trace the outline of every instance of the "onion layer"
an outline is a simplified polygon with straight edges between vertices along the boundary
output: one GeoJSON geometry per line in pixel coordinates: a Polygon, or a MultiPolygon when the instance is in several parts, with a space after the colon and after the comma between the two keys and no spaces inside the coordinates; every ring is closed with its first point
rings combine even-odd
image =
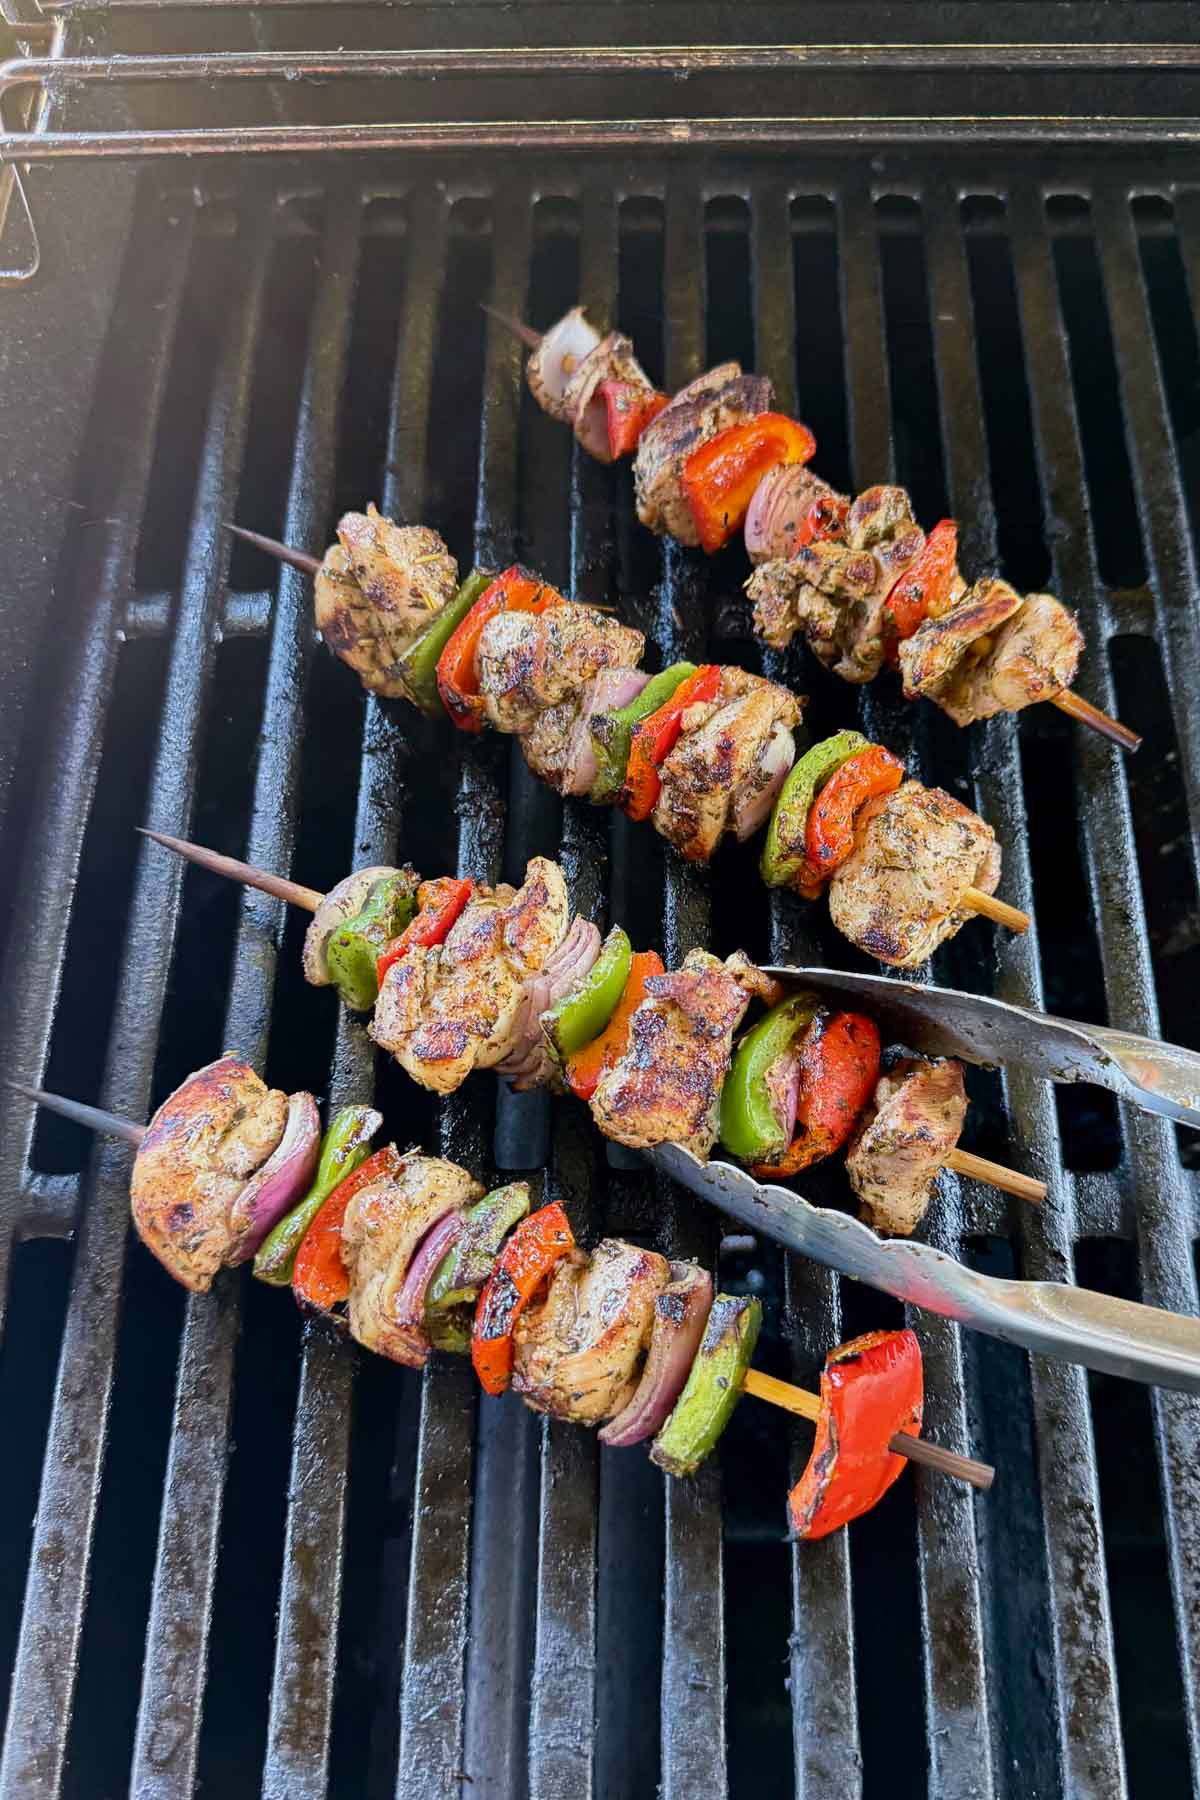
{"type": "Polygon", "coordinates": [[[644,671],[616,668],[602,670],[591,682],[584,705],[571,733],[560,787],[565,795],[583,796],[589,793],[597,773],[596,753],[590,723],[599,714],[621,708],[639,695],[650,679],[644,671]]]}
{"type": "Polygon", "coordinates": [[[767,473],[756,488],[744,522],[743,533],[747,554],[754,563],[791,557],[796,548],[796,539],[811,504],[818,497],[835,491],[804,464],[779,465],[767,473]]]}
{"type": "Polygon", "coordinates": [[[396,1323],[402,1330],[419,1329],[423,1327],[426,1294],[430,1281],[444,1257],[462,1235],[465,1226],[462,1214],[454,1207],[435,1222],[418,1246],[409,1264],[396,1304],[396,1323]]]}
{"type": "Polygon", "coordinates": [[[330,985],[327,957],[328,940],[350,918],[360,911],[368,892],[375,882],[400,872],[393,867],[380,865],[361,869],[342,879],[322,900],[306,932],[303,949],[303,969],[306,980],[313,985],[330,985]]]}
{"type": "Polygon", "coordinates": [[[282,1137],[272,1154],[242,1190],[231,1210],[231,1222],[239,1231],[238,1241],[225,1260],[232,1266],[252,1258],[271,1229],[308,1191],[317,1165],[321,1136],[320,1118],[314,1097],[305,1091],[290,1095],[288,1114],[282,1137]]]}
{"type": "Polygon", "coordinates": [[[527,984],[516,1014],[512,1046],[497,1071],[509,1077],[512,1086],[518,1091],[542,1085],[551,1075],[553,1060],[540,1025],[541,1015],[570,989],[585,979],[599,953],[602,941],[599,927],[577,915],[563,940],[543,967],[527,984]]]}
{"type": "Polygon", "coordinates": [[[709,1273],[693,1263],[671,1262],[671,1282],[655,1298],[655,1316],[647,1359],[636,1391],[626,1407],[598,1431],[599,1439],[612,1448],[629,1447],[654,1435],[667,1419],[685,1384],[705,1329],[713,1297],[713,1282],[709,1273]]]}
{"type": "Polygon", "coordinates": [[[568,421],[565,400],[567,388],[574,372],[601,340],[600,335],[587,321],[582,307],[574,307],[548,330],[527,362],[527,381],[538,405],[552,416],[564,422],[568,421]]]}
{"type": "Polygon", "coordinates": [[[757,769],[742,785],[733,800],[733,826],[739,843],[755,834],[767,820],[795,758],[795,745],[792,731],[781,723],[777,723],[763,751],[757,769]]]}

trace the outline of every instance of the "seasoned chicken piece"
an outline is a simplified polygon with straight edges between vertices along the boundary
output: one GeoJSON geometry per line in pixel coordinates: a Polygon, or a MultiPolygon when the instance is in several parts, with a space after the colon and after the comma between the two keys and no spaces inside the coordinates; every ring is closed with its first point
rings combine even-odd
{"type": "Polygon", "coordinates": [[[481,632],[478,656],[479,682],[489,721],[501,731],[515,733],[527,732],[545,709],[579,694],[590,679],[604,668],[637,666],[646,645],[643,634],[583,604],[566,602],[539,615],[513,611],[496,614],[481,632]]]}
{"type": "Polygon", "coordinates": [[[977,663],[963,662],[943,689],[931,695],[959,725],[991,717],[1002,711],[1017,711],[1063,692],[1074,680],[1084,641],[1075,617],[1049,594],[1033,594],[1000,628],[990,649],[977,663]]]}
{"type": "Polygon", "coordinates": [[[852,1189],[862,1202],[861,1217],[876,1231],[886,1235],[909,1235],[923,1218],[939,1172],[960,1137],[967,1105],[961,1064],[951,1059],[905,1058],[879,1080],[874,1097],[857,1124],[847,1152],[846,1167],[852,1189]]]}
{"type": "Polygon", "coordinates": [[[525,882],[519,891],[478,889],[440,947],[414,946],[385,974],[369,1033],[421,1085],[443,1094],[455,1091],[475,1068],[491,1068],[503,1060],[511,1046],[525,984],[543,967],[567,933],[569,910],[564,875],[556,863],[537,856],[527,864],[525,882]]]}
{"type": "Polygon", "coordinates": [[[587,452],[602,463],[612,463],[608,432],[608,414],[606,400],[597,391],[601,383],[609,380],[627,383],[651,393],[655,390],[636,357],[632,341],[621,333],[608,334],[584,360],[571,377],[564,396],[565,410],[572,423],[576,439],[587,452]]]}
{"type": "Polygon", "coordinates": [[[690,951],[681,969],[648,979],[645,998],[632,1016],[629,1043],[623,1058],[601,1080],[590,1104],[596,1123],[608,1137],[637,1149],[674,1140],[706,1158],[716,1137],[721,1086],[728,1072],[733,1034],[743,1016],[758,975],[742,958],[725,964],[705,951],[690,951]]]}
{"type": "Polygon", "coordinates": [[[892,792],[867,803],[856,819],[854,850],[830,879],[828,894],[831,921],[847,938],[869,954],[897,967],[916,968],[972,915],[961,903],[968,886],[993,894],[1000,878],[1000,855],[994,832],[975,814],[947,793],[908,779],[892,792]]]}
{"type": "Polygon", "coordinates": [[[586,1425],[593,1425],[616,1414],[633,1395],[653,1325],[655,1296],[671,1281],[669,1266],[663,1256],[614,1239],[603,1239],[589,1257],[576,1250],[556,1267],[543,1302],[520,1315],[514,1331],[515,1356],[512,1386],[533,1409],[586,1425]]]}
{"type": "Polygon", "coordinates": [[[795,696],[786,689],[761,678],[743,675],[744,690],[693,728],[688,714],[678,743],[660,765],[661,791],[654,811],[654,827],[691,862],[707,862],[725,831],[736,830],[744,839],[760,822],[767,790],[777,792],[796,752],[790,728],[799,723],[802,708],[795,696]]]}
{"type": "Polygon", "coordinates": [[[482,1196],[484,1189],[466,1170],[447,1160],[411,1153],[404,1156],[395,1177],[375,1181],[360,1189],[347,1206],[342,1226],[341,1255],[350,1278],[349,1325],[352,1336],[367,1348],[413,1368],[424,1365],[430,1345],[419,1325],[400,1323],[398,1303],[409,1266],[419,1243],[447,1212],[459,1210],[482,1196]]]}
{"type": "Polygon", "coordinates": [[[697,546],[700,541],[682,484],[682,468],[692,452],[708,439],[771,408],[774,397],[772,385],[765,377],[743,374],[738,363],[732,362],[716,366],[682,389],[642,433],[634,466],[635,490],[639,520],[656,533],[673,535],[682,544],[697,546]]]}
{"type": "Polygon", "coordinates": [[[852,503],[845,523],[845,537],[852,548],[860,550],[871,548],[915,523],[907,490],[891,485],[877,485],[863,491],[852,503]]]}
{"type": "Polygon", "coordinates": [[[755,632],[772,648],[784,650],[799,631],[803,634],[810,648],[823,664],[830,667],[840,656],[839,632],[841,625],[842,609],[836,601],[810,583],[804,570],[793,560],[777,559],[759,564],[746,584],[746,591],[752,603],[755,632]]]}
{"type": "Polygon", "coordinates": [[[439,534],[424,526],[400,527],[380,515],[372,504],[365,514],[347,513],[338,524],[339,543],[328,550],[315,578],[315,621],[327,647],[357,671],[365,687],[389,697],[404,697],[407,691],[396,664],[405,647],[454,594],[458,583],[457,565],[439,534]]]}
{"type": "Polygon", "coordinates": [[[150,1121],[135,1158],[131,1182],[132,1215],[140,1238],[174,1277],[195,1292],[207,1292],[219,1268],[236,1260],[253,1221],[238,1214],[237,1203],[249,1180],[280,1144],[288,1114],[288,1098],[281,1090],[268,1089],[255,1072],[235,1056],[226,1055],[196,1072],[164,1101],[150,1121]]]}
{"type": "Polygon", "coordinates": [[[572,743],[573,733],[580,714],[580,695],[573,696],[541,712],[530,730],[518,739],[529,770],[539,779],[560,790],[572,743]]]}
{"type": "Polygon", "coordinates": [[[941,617],[926,619],[911,636],[898,646],[906,699],[925,694],[937,699],[944,684],[960,669],[972,646],[984,639],[990,648],[991,635],[1023,605],[1020,596],[1008,584],[994,577],[984,577],[941,617]]]}

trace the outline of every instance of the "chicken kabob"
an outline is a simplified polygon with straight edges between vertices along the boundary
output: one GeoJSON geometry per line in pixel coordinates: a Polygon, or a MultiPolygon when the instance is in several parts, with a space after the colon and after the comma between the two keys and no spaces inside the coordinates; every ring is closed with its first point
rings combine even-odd
{"type": "Polygon", "coordinates": [[[1074,615],[1050,594],[1019,595],[1008,583],[988,575],[969,585],[958,569],[956,522],[942,519],[927,536],[916,521],[908,492],[895,485],[875,485],[853,498],[840,494],[807,466],[817,447],[808,427],[775,411],[770,379],[743,372],[738,362],[721,363],[671,397],[656,390],[638,363],[631,340],[616,331],[601,337],[577,306],[543,334],[484,307],[528,346],[527,382],[541,409],[571,426],[582,448],[605,464],[632,453],[638,518],[656,533],[714,554],[743,527],[747,554],[757,566],[748,584],[756,631],[769,646],[781,650],[800,633],[819,660],[849,682],[866,683],[889,664],[902,672],[905,698],[929,697],[961,726],[1045,701],[1127,749],[1137,750],[1140,737],[1071,690],[1084,640],[1074,615]]]}
{"type": "Polygon", "coordinates": [[[420,1086],[443,1096],[457,1090],[475,1069],[494,1069],[517,1089],[568,1089],[587,1103],[603,1135],[637,1150],[675,1142],[705,1160],[717,1143],[763,1178],[785,1179],[846,1147],[848,1178],[868,1224],[888,1235],[910,1235],[923,1217],[944,1166],[1036,1203],[1046,1194],[1042,1182],[956,1148],[967,1111],[962,1066],[951,1059],[906,1058],[881,1073],[881,1040],[874,1022],[858,1012],[831,1012],[810,995],[789,995],[738,951],[724,961],[699,949],[668,972],[655,952],[636,953],[619,925],[602,941],[598,926],[571,913],[565,877],[555,861],[535,856],[519,889],[452,877],[422,882],[413,870],[375,865],[347,877],[326,895],[175,837],[148,831],[152,840],[211,871],[295,904],[313,915],[303,946],[304,973],[312,985],[333,986],[351,1010],[374,1011],[368,1032],[420,1086]],[[734,1035],[755,998],[769,1009],[734,1049],[734,1035]]]}
{"type": "Polygon", "coordinates": [[[770,886],[789,885],[813,902],[828,888],[831,919],[863,951],[896,967],[915,968],[977,912],[1020,932],[1029,916],[995,897],[1001,862],[995,834],[978,816],[944,791],[905,778],[900,759],[855,733],[840,733],[795,762],[801,703],[788,689],[734,666],[674,664],[653,677],[638,669],[645,637],[598,610],[569,600],[518,564],[494,579],[477,569],[457,587],[457,564],[435,532],[424,526],[399,527],[370,508],[340,520],[337,541],[321,561],[237,527],[238,535],[314,574],[316,624],[330,647],[377,693],[408,698],[429,714],[446,713],[463,730],[478,731],[486,724],[517,737],[530,770],[561,793],[621,806],[634,820],[647,820],[689,861],[706,863],[728,832],[743,840],[770,824],[760,874],[770,886]]]}
{"type": "Polygon", "coordinates": [[[812,1458],[789,1498],[790,1522],[797,1537],[821,1538],[873,1506],[911,1459],[986,1489],[995,1470],[922,1440],[923,1360],[913,1331],[873,1332],[836,1348],[827,1359],[819,1397],[750,1366],[763,1316],[759,1299],[717,1292],[706,1270],[610,1237],[584,1252],[556,1201],[531,1212],[528,1183],[514,1182],[488,1192],[464,1167],[416,1150],[370,1149],[382,1115],[362,1104],[334,1111],[323,1137],[314,1096],[270,1090],[245,1060],[230,1052],[187,1077],[144,1126],[36,1089],[10,1084],[45,1107],[136,1146],[129,1193],[136,1234],[172,1276],[193,1293],[207,1293],[219,1269],[252,1260],[257,1278],[291,1288],[301,1305],[347,1329],[360,1345],[413,1370],[426,1366],[433,1348],[470,1356],[480,1383],[490,1396],[512,1387],[533,1410],[591,1427],[611,1449],[651,1441],[650,1458],[673,1477],[689,1477],[712,1452],[744,1391],[812,1420],[818,1428],[812,1458]]]}

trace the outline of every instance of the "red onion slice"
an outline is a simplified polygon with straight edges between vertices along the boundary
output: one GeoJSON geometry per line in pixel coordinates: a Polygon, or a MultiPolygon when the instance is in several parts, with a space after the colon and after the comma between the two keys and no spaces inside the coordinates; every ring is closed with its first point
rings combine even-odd
{"type": "Polygon", "coordinates": [[[671,1262],[671,1283],[656,1296],[654,1320],[648,1356],[636,1391],[626,1407],[598,1431],[599,1439],[610,1447],[624,1448],[645,1440],[661,1428],[682,1391],[704,1333],[713,1297],[713,1282],[709,1273],[693,1263],[671,1262]]]}
{"type": "Polygon", "coordinates": [[[601,335],[586,321],[583,307],[574,307],[549,329],[528,361],[526,373],[530,388],[539,406],[554,417],[566,421],[568,416],[564,405],[567,387],[576,369],[601,341],[601,335]]]}
{"type": "Polygon", "coordinates": [[[516,1015],[512,1045],[497,1070],[508,1077],[517,1092],[541,1085],[550,1077],[553,1061],[541,1030],[541,1015],[572,987],[586,978],[599,952],[602,940],[599,927],[577,915],[566,935],[542,969],[527,984],[516,1015]]]}
{"type": "Polygon", "coordinates": [[[464,1228],[462,1213],[452,1207],[434,1223],[419,1244],[411,1259],[396,1303],[395,1320],[400,1329],[420,1331],[423,1325],[426,1293],[431,1280],[446,1254],[462,1235],[464,1228]]]}
{"type": "Polygon", "coordinates": [[[745,548],[752,563],[788,558],[795,552],[797,534],[813,501],[824,494],[831,494],[835,491],[805,465],[778,465],[766,474],[756,488],[747,513],[743,529],[745,548]]]}
{"type": "Polygon", "coordinates": [[[762,753],[757,769],[742,784],[733,799],[733,826],[739,843],[744,841],[758,831],[768,818],[781,788],[795,760],[795,744],[791,729],[777,723],[762,753]]]}
{"type": "Polygon", "coordinates": [[[595,780],[597,769],[596,753],[591,731],[592,720],[599,714],[621,708],[637,696],[647,684],[650,675],[638,670],[618,668],[604,670],[594,678],[585,692],[584,703],[571,735],[560,785],[563,794],[579,796],[588,794],[595,780]]]}
{"type": "Polygon", "coordinates": [[[253,1257],[271,1228],[307,1193],[317,1166],[321,1135],[320,1118],[314,1097],[305,1091],[290,1095],[288,1115],[280,1142],[262,1167],[253,1175],[231,1208],[231,1223],[239,1232],[238,1242],[225,1260],[232,1266],[253,1257]]]}
{"type": "Polygon", "coordinates": [[[800,1051],[803,1035],[765,1071],[764,1080],[772,1111],[778,1121],[787,1148],[794,1134],[802,1069],[800,1051]]]}

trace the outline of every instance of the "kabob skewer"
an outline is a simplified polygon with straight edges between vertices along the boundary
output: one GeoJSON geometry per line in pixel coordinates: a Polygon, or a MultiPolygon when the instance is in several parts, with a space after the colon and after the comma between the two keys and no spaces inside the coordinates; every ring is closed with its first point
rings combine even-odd
{"type": "MultiPolygon", "coordinates": [[[[902,655],[906,698],[925,693],[961,724],[1043,700],[1130,752],[1141,746],[1138,734],[1071,690],[1083,639],[1070,615],[1049,596],[1030,596],[1024,610],[1041,601],[1041,636],[1052,648],[1044,660],[1017,642],[1007,675],[1008,694],[972,714],[969,696],[955,695],[952,672],[970,681],[976,665],[996,656],[996,630],[973,618],[969,602],[981,590],[1006,591],[996,626],[1022,610],[1022,598],[999,582],[980,582],[971,590],[956,568],[954,522],[944,520],[927,539],[916,525],[903,490],[893,487],[870,488],[854,505],[804,466],[817,447],[807,428],[772,412],[771,383],[730,363],[710,372],[672,398],[655,390],[620,333],[600,337],[577,306],[545,334],[484,304],[482,309],[529,348],[528,383],[541,408],[572,427],[583,448],[603,463],[634,452],[640,518],[653,529],[713,552],[744,523],[750,559],[777,573],[774,593],[770,572],[752,577],[756,630],[778,648],[801,630],[820,659],[854,682],[872,678],[883,664],[885,645],[876,638],[864,665],[844,643],[838,659],[829,601],[863,603],[869,589],[857,589],[852,566],[839,587],[837,570],[823,567],[814,547],[843,545],[846,517],[866,500],[877,515],[852,547],[864,552],[890,536],[897,550],[876,575],[876,593],[890,621],[890,661],[899,639],[958,637],[952,662],[938,644],[932,669],[912,660],[916,645],[902,655]],[[894,506],[898,498],[903,509],[886,534],[877,533],[878,502],[894,506]],[[799,573],[790,559],[806,551],[805,606],[795,607],[799,573]],[[679,442],[688,452],[671,444],[670,408],[685,407],[679,442]],[[639,450],[642,431],[667,441],[648,458],[639,450]],[[754,425],[755,418],[771,421],[775,451],[762,442],[767,427],[754,425]],[[929,628],[947,612],[955,616],[939,634],[929,628]],[[932,550],[938,538],[951,549],[948,559],[932,550]],[[957,631],[960,617],[971,629],[957,631]]],[[[1005,635],[1011,640],[1018,627],[1014,617],[1005,635]]]]}
{"type": "Polygon", "coordinates": [[[341,519],[338,542],[320,561],[262,534],[231,525],[234,534],[315,577],[317,623],[330,647],[374,690],[450,716],[462,729],[479,730],[485,722],[517,737],[532,772],[561,792],[621,806],[635,819],[646,819],[689,860],[705,863],[728,831],[743,840],[768,825],[760,872],[766,884],[792,886],[811,902],[827,891],[834,924],[857,946],[895,966],[916,967],[970,916],[982,915],[1017,933],[1028,929],[1028,915],[994,896],[1001,865],[994,832],[952,796],[905,778],[901,762],[856,733],[839,733],[797,758],[793,732],[802,707],[788,689],[733,667],[679,663],[650,678],[636,668],[645,644],[640,634],[562,597],[518,564],[493,580],[476,571],[455,591],[455,565],[436,535],[423,527],[398,527],[370,510],[341,519]],[[889,927],[906,902],[915,910],[899,933],[889,927]]]}
{"type": "Polygon", "coordinates": [[[10,1079],[8,1086],[39,1105],[136,1148],[130,1195],[137,1234],[174,1277],[197,1292],[207,1292],[219,1268],[250,1260],[246,1219],[254,1217],[255,1274],[275,1285],[293,1285],[298,1301],[346,1326],[361,1344],[409,1367],[424,1367],[432,1347],[470,1353],[482,1386],[491,1394],[513,1385],[534,1409],[599,1427],[602,1441],[617,1449],[654,1438],[650,1456],[671,1475],[690,1475],[714,1447],[743,1391],[818,1425],[813,1459],[788,1500],[795,1534],[816,1539],[870,1509],[909,1460],[987,1491],[995,1476],[992,1468],[920,1438],[923,1394],[919,1345],[912,1331],[871,1333],[837,1349],[828,1359],[820,1397],[750,1366],[762,1314],[759,1300],[715,1294],[704,1271],[606,1238],[590,1256],[577,1248],[563,1210],[554,1202],[530,1214],[527,1183],[511,1183],[490,1193],[455,1163],[389,1147],[369,1154],[382,1117],[367,1106],[341,1109],[322,1137],[313,1097],[270,1092],[248,1065],[229,1053],[186,1079],[146,1126],[10,1079]],[[584,1299],[582,1337],[572,1344],[556,1336],[559,1281],[578,1299],[590,1279],[601,1294],[584,1299]],[[261,1132],[254,1156],[246,1154],[246,1109],[304,1118],[304,1134],[261,1132]],[[840,1388],[848,1379],[856,1388],[852,1412],[840,1417],[840,1388]],[[232,1177],[229,1142],[237,1135],[241,1163],[232,1177]],[[601,1321],[589,1340],[588,1303],[601,1321]],[[858,1438],[839,1443],[838,1425],[858,1438]],[[839,1454],[847,1472],[833,1480],[839,1454]]]}
{"type": "MultiPolygon", "coordinates": [[[[515,1024],[500,1053],[486,1063],[521,1086],[551,1085],[565,1077],[606,1135],[639,1148],[676,1136],[705,1157],[715,1138],[763,1179],[786,1178],[850,1143],[851,1181],[874,1228],[906,1236],[921,1220],[940,1166],[991,1185],[1031,1205],[1044,1200],[1045,1183],[956,1146],[966,1109],[960,1064],[909,1059],[881,1078],[878,1031],[862,1014],[836,1014],[829,1030],[824,1014],[800,1000],[781,1001],[777,989],[738,953],[723,965],[702,953],[673,975],[641,982],[635,964],[660,962],[652,957],[613,959],[608,947],[625,934],[615,930],[602,952],[597,929],[563,916],[557,941],[537,967],[524,971],[524,992],[511,1008],[515,1024]],[[682,1064],[683,1103],[661,1067],[645,1078],[629,1045],[637,1038],[639,1017],[657,1037],[640,1062],[667,1066],[674,1055],[682,1064]],[[733,1049],[733,1034],[752,993],[768,1001],[769,1012],[733,1049]],[[783,1105],[782,1142],[766,1150],[761,1131],[774,1132],[783,1105]],[[678,1012],[651,996],[675,983],[678,1012]],[[537,989],[557,961],[565,970],[562,982],[537,989]],[[583,1043],[565,1012],[572,1005],[585,1020],[583,1043]],[[686,1028],[698,1019],[697,1042],[687,1043],[686,1028]],[[601,1059],[592,1051],[612,1040],[601,1059]],[[596,1066],[584,1080],[589,1055],[596,1066]]],[[[339,989],[349,1005],[376,1013],[370,1032],[420,1084],[451,1092],[475,1064],[452,1058],[460,1043],[447,1044],[442,1014],[430,1020],[427,993],[413,1003],[427,1016],[418,1022],[392,989],[440,977],[439,951],[419,922],[447,900],[459,907],[441,931],[448,951],[460,920],[468,942],[469,968],[490,991],[496,982],[476,969],[477,929],[461,915],[470,898],[470,882],[434,882],[419,890],[445,888],[377,959],[383,980],[339,989]],[[411,1045],[420,1030],[433,1036],[433,1064],[423,1066],[411,1045]],[[385,1019],[405,1011],[407,1036],[399,1047],[385,1019]],[[415,934],[414,948],[403,947],[404,934],[415,934]]],[[[265,892],[314,916],[315,943],[330,936],[319,918],[328,898],[317,891],[180,838],[143,828],[142,835],[210,872],[265,892]]],[[[523,896],[540,895],[548,877],[540,873],[512,898],[510,912],[525,921],[536,908],[523,896]]],[[[312,941],[305,941],[306,974],[320,982],[312,941]]],[[[354,938],[353,920],[343,909],[333,917],[354,938]]],[[[350,877],[330,897],[335,908],[355,878],[350,877]]],[[[374,868],[364,874],[382,884],[389,872],[374,868]]],[[[362,885],[344,906],[362,904],[362,885]]]]}

